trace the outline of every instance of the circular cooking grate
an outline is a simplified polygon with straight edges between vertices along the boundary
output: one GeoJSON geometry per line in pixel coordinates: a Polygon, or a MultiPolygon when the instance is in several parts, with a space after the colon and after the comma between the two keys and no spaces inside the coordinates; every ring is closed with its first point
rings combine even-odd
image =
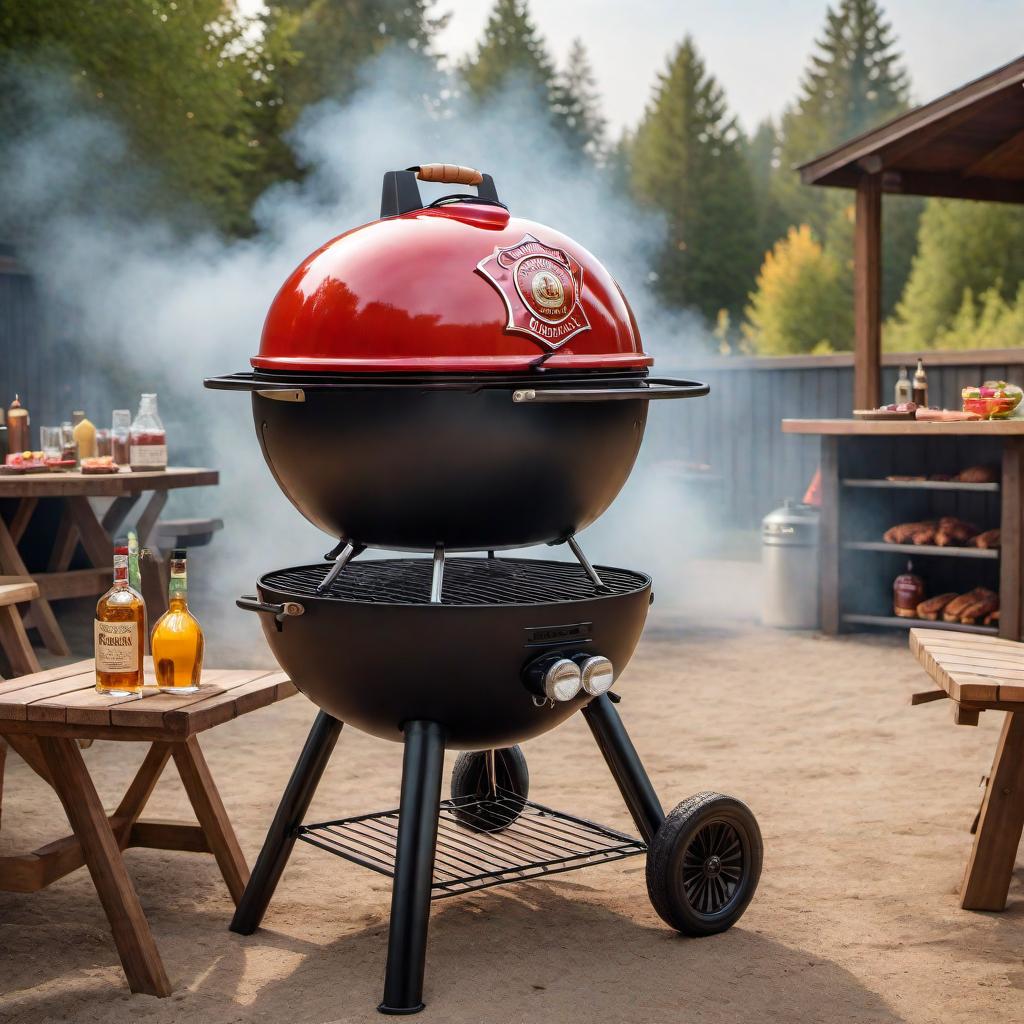
{"type": "MultiPolygon", "coordinates": [[[[595,597],[621,595],[640,590],[650,584],[650,578],[638,572],[601,566],[596,568],[604,584],[604,591],[598,591],[579,563],[503,558],[452,558],[445,561],[441,604],[446,605],[477,605],[488,606],[538,604],[577,601],[595,597]]],[[[331,568],[329,563],[276,570],[261,577],[260,586],[282,594],[378,604],[430,604],[432,560],[411,558],[355,561],[348,564],[323,594],[316,591],[331,568]]]]}

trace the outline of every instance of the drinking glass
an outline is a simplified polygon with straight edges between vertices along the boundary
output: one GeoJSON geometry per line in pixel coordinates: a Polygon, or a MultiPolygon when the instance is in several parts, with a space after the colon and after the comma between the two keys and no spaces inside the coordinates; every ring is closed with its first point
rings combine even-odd
{"type": "Polygon", "coordinates": [[[60,426],[42,426],[40,429],[40,446],[46,458],[60,459],[62,454],[62,432],[60,426]]]}

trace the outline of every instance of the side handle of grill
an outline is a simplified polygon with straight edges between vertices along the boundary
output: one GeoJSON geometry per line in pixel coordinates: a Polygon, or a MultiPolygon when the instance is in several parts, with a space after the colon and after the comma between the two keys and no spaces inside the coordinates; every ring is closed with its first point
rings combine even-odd
{"type": "Polygon", "coordinates": [[[512,400],[516,403],[547,403],[590,402],[638,400],[644,401],[666,399],[678,399],[700,397],[708,394],[711,387],[707,384],[693,381],[664,378],[647,378],[643,384],[631,386],[618,386],[583,388],[568,387],[564,388],[551,387],[523,388],[513,391],[512,400]]]}
{"type": "Polygon", "coordinates": [[[272,614],[274,615],[278,631],[282,629],[283,622],[288,617],[301,616],[305,610],[303,605],[297,602],[289,601],[278,603],[269,603],[260,601],[256,595],[244,595],[236,600],[236,606],[243,610],[272,614]]]}

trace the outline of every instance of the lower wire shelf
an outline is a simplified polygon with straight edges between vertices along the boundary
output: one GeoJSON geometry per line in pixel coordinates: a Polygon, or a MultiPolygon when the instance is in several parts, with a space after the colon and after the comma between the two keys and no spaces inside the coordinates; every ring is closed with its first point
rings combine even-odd
{"type": "MultiPolygon", "coordinates": [[[[491,887],[538,878],[644,854],[647,848],[641,839],[602,825],[552,809],[501,789],[484,799],[472,797],[441,801],[433,878],[433,899],[441,899],[491,887]]],[[[299,827],[296,838],[389,877],[393,877],[400,814],[396,809],[299,827]]]]}

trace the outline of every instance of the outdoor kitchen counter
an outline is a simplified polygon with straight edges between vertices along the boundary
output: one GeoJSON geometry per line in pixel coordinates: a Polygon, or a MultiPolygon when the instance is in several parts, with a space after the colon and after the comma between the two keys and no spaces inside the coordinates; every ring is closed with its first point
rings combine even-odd
{"type": "Polygon", "coordinates": [[[997,590],[1001,601],[999,626],[941,624],[941,628],[1021,639],[1024,622],[1021,587],[1024,576],[1024,420],[948,422],[905,420],[783,419],[782,433],[821,436],[821,622],[826,634],[868,627],[905,628],[936,625],[925,620],[897,618],[891,612],[892,581],[912,557],[917,572],[931,582],[930,593],[967,591],[979,583],[997,590]],[[1000,528],[1000,549],[886,544],[881,537],[888,525],[952,514],[976,523],[983,529],[1000,528]],[[993,466],[1001,471],[997,482],[969,483],[952,480],[888,480],[889,476],[954,476],[967,466],[993,466]]]}

